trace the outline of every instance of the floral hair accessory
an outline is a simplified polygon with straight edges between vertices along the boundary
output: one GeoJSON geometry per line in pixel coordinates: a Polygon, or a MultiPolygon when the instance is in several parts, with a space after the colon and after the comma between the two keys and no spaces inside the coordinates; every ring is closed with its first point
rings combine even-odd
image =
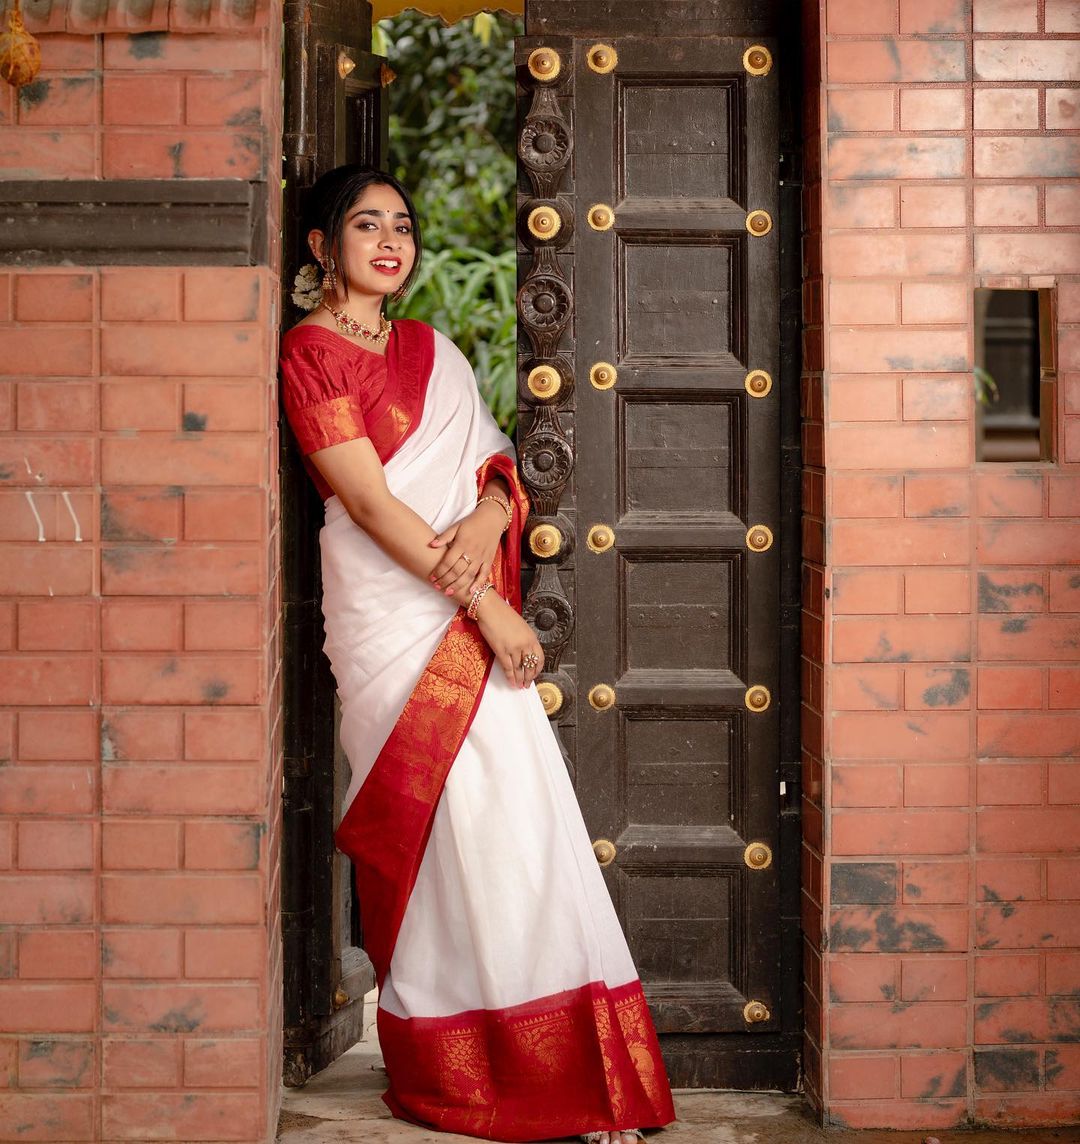
{"type": "Polygon", "coordinates": [[[306,311],[314,310],[319,306],[323,296],[322,288],[317,267],[311,262],[301,267],[294,279],[294,286],[291,296],[292,302],[299,308],[306,311]]]}

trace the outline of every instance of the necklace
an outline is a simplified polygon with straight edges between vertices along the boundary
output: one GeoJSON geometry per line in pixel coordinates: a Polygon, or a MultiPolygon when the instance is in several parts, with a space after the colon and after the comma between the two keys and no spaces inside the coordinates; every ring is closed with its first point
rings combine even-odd
{"type": "Polygon", "coordinates": [[[339,330],[344,334],[365,338],[379,345],[385,344],[388,340],[392,327],[392,322],[380,314],[378,330],[374,330],[360,322],[343,311],[334,310],[324,299],[322,304],[333,316],[339,330]]]}

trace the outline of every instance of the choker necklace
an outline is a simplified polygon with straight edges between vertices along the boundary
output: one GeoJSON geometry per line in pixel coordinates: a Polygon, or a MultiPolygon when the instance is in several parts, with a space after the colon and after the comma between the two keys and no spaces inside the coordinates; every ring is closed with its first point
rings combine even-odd
{"type": "Polygon", "coordinates": [[[344,334],[368,339],[378,345],[382,345],[387,342],[392,328],[392,322],[380,314],[378,330],[374,330],[360,322],[344,312],[335,310],[323,300],[322,304],[333,316],[339,330],[344,334]]]}

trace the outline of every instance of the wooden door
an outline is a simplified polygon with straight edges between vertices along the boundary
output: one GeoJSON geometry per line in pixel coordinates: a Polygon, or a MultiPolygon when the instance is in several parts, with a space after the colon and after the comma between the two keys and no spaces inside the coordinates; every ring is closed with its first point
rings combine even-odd
{"type": "MultiPolygon", "coordinates": [[[[333,847],[333,827],[347,784],[347,764],[337,739],[335,683],[324,654],[318,533],[324,508],[303,468],[287,425],[282,418],[280,466],[282,531],[284,724],[283,841],[281,862],[284,963],[284,1083],[299,1086],[360,1039],[363,1031],[363,996],[374,986],[374,971],[364,950],[350,862],[333,847]]],[[[288,288],[298,267],[311,259],[300,225],[305,190],[321,174],[346,161],[386,165],[386,108],[380,84],[381,58],[370,54],[370,5],[335,2],[316,5],[302,0],[286,4],[283,226],[283,280],[288,288]]],[[[287,326],[300,317],[285,300],[287,326]]]]}
{"type": "Polygon", "coordinates": [[[723,35],[720,16],[702,20],[704,4],[589,4],[532,0],[519,46],[521,196],[521,459],[536,509],[526,538],[533,575],[525,608],[549,655],[542,693],[559,728],[584,814],[649,998],[674,1084],[687,1086],[791,1087],[796,1048],[783,1038],[782,918],[778,857],[781,822],[780,533],[781,529],[779,153],[777,41],[758,25],[751,35],[723,35]]]}

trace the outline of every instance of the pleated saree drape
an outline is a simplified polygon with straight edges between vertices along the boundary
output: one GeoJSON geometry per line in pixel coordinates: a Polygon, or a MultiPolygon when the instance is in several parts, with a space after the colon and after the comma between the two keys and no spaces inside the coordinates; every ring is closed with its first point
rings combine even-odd
{"type": "MultiPolygon", "coordinates": [[[[365,942],[379,983],[378,1028],[390,1084],[384,1099],[395,1115],[420,1124],[495,1140],[537,1141],[592,1130],[664,1125],[674,1118],[668,1084],[641,986],[590,843],[559,748],[536,690],[510,686],[477,627],[455,604],[394,562],[350,519],[337,496],[329,496],[321,538],[326,644],[342,701],[341,740],[353,771],[336,842],[355,863],[365,942]]],[[[494,574],[498,592],[519,608],[519,546],[528,504],[517,477],[512,444],[499,430],[480,397],[470,366],[450,340],[418,322],[395,323],[385,364],[343,356],[341,391],[326,381],[311,400],[295,357],[305,338],[285,342],[282,359],[286,409],[303,447],[321,404],[355,409],[363,431],[379,444],[378,414],[354,391],[375,370],[381,399],[395,421],[379,449],[391,491],[440,532],[471,511],[486,480],[498,473],[513,489],[514,524],[504,538],[494,574]],[[399,376],[428,368],[427,378],[399,376]]],[[[321,371],[332,371],[335,348],[323,337],[321,371]]]]}

